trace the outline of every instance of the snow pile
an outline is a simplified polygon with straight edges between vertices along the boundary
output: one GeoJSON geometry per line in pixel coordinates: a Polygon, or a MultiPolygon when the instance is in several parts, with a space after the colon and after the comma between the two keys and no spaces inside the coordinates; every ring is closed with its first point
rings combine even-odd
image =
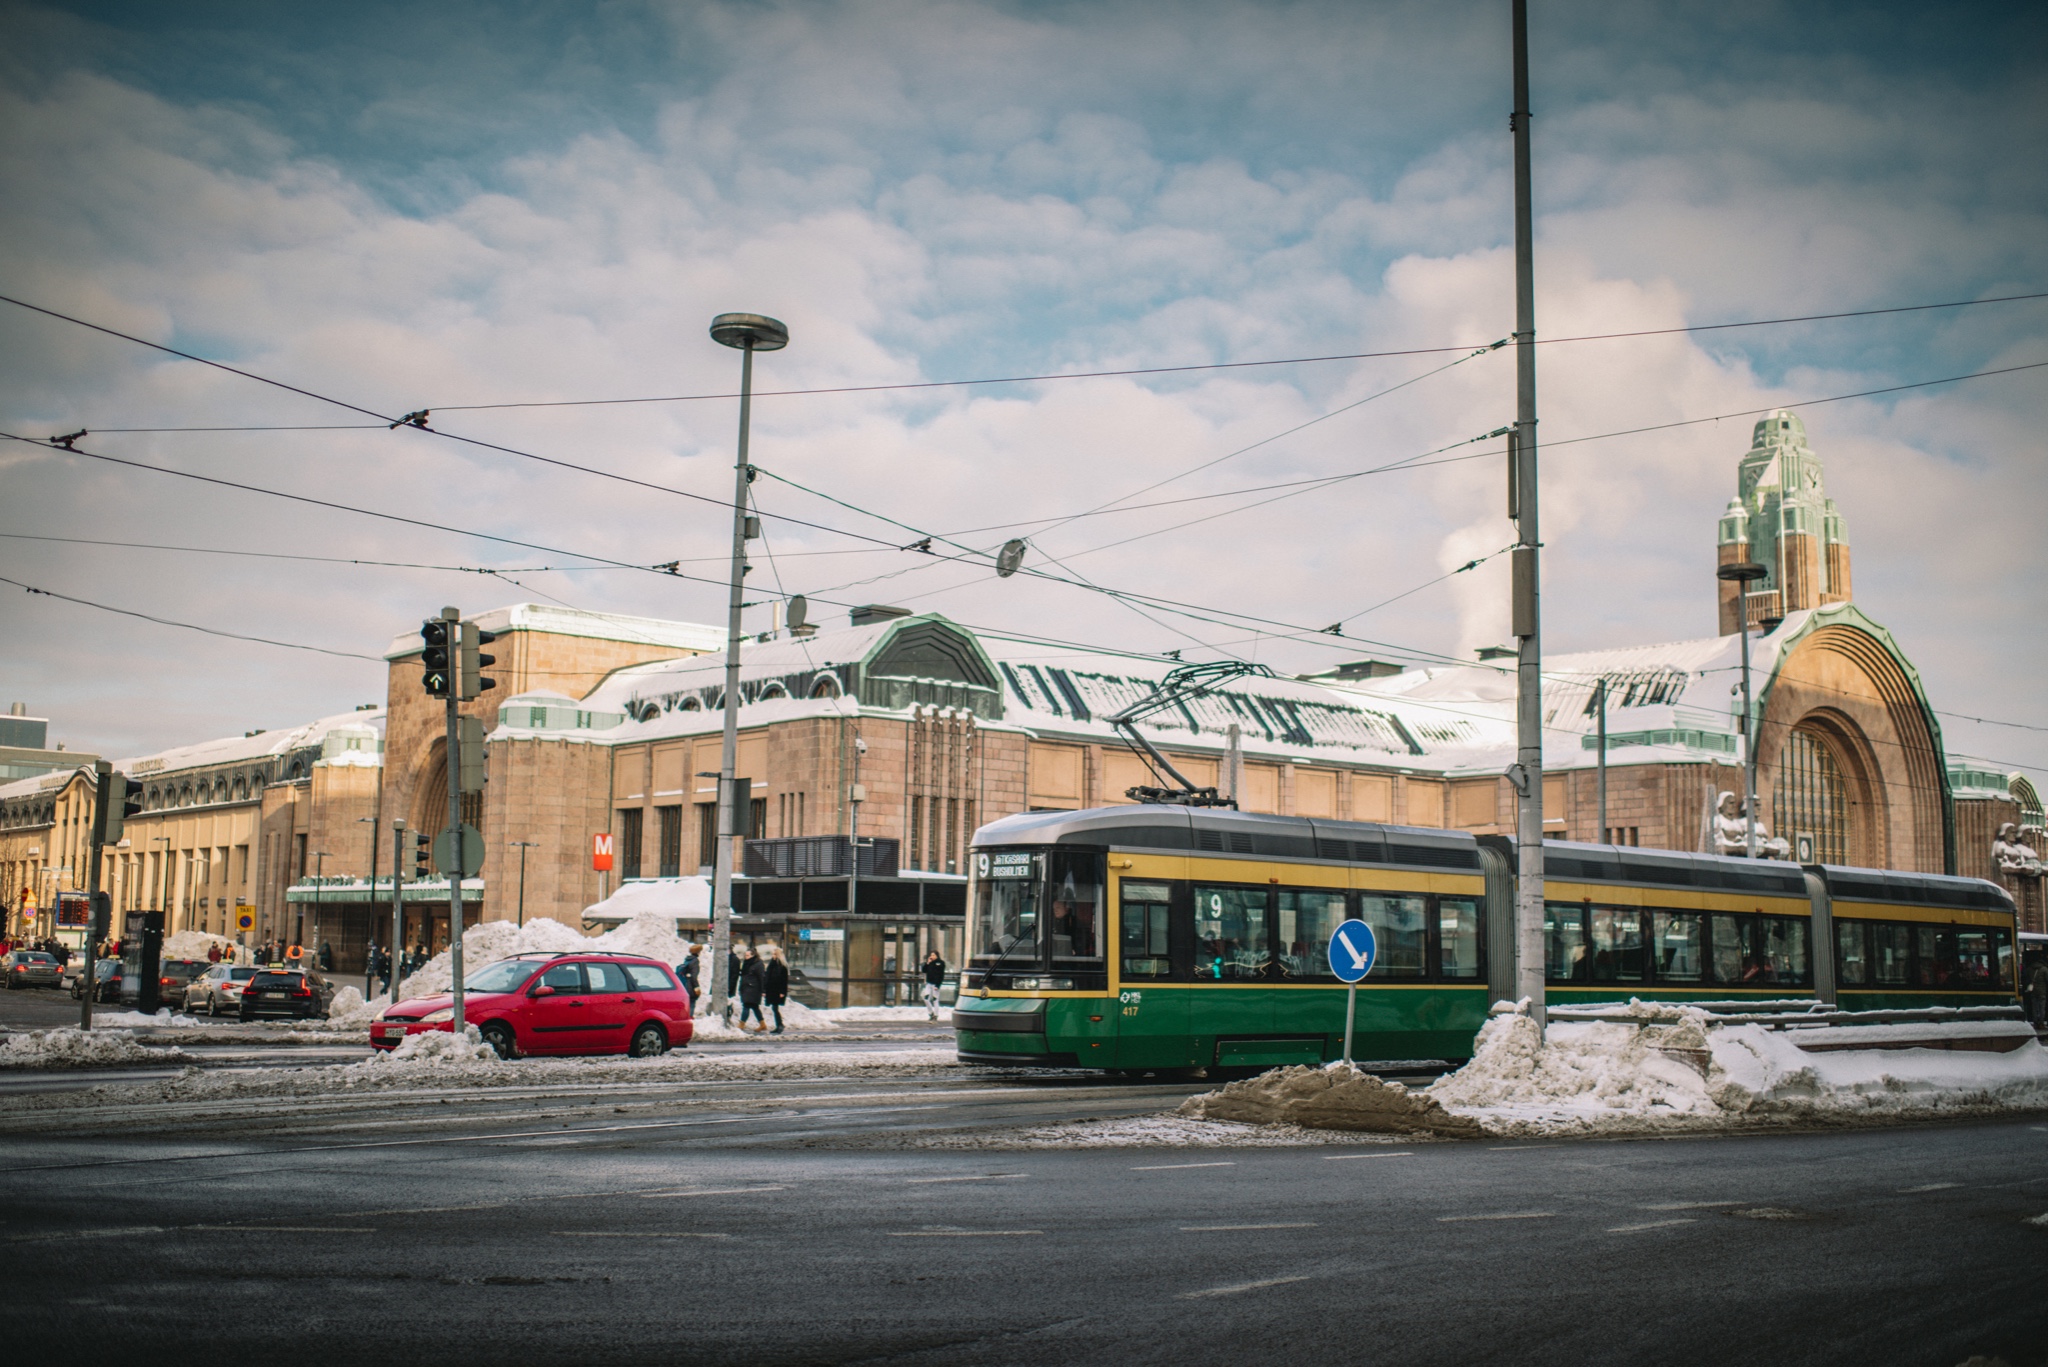
{"type": "Polygon", "coordinates": [[[161,957],[166,960],[179,959],[207,960],[211,948],[218,947],[224,959],[231,962],[236,943],[229,938],[194,929],[184,929],[176,932],[165,939],[161,948],[161,957]]]}
{"type": "Polygon", "coordinates": [[[1341,1061],[1323,1067],[1295,1066],[1275,1069],[1211,1092],[1188,1098],[1177,1111],[1182,1118],[1260,1125],[1284,1124],[1314,1129],[1404,1134],[1425,1133],[1472,1138],[1482,1133],[1479,1122],[1467,1116],[1449,1114],[1436,1098],[1381,1079],[1341,1061]]]}
{"type": "Polygon", "coordinates": [[[344,986],[336,992],[330,1003],[327,1024],[338,1027],[356,1027],[365,1025],[376,1017],[383,1007],[390,1003],[381,995],[370,1002],[365,1002],[360,989],[353,986],[344,986]]]}
{"type": "Polygon", "coordinates": [[[919,1149],[984,1150],[1135,1148],[1256,1148],[1325,1145],[1385,1146],[1411,1141],[1305,1128],[1290,1124],[1253,1124],[1167,1115],[1116,1119],[1095,1119],[1029,1127],[1008,1131],[918,1136],[909,1140],[910,1146],[919,1149]]]}
{"type": "Polygon", "coordinates": [[[199,1023],[196,1018],[183,1014],[175,1014],[167,1007],[152,1015],[133,1010],[118,1012],[95,1012],[94,1021],[100,1025],[176,1027],[196,1027],[199,1023]]]}
{"type": "Polygon", "coordinates": [[[2048,1109],[2048,1051],[2032,1040],[2007,1053],[1926,1049],[1869,1049],[1808,1053],[1795,1046],[1792,1033],[1755,1024],[1715,1025],[1697,1008],[1631,1002],[1627,1011],[1596,1022],[1555,1023],[1539,1045],[1534,1022],[1522,1011],[1494,1016],[1479,1033],[1472,1062],[1425,1090],[1451,1113],[1475,1120],[1491,1135],[1617,1134],[1698,1131],[1792,1123],[1847,1124],[2048,1109]]]}
{"type": "Polygon", "coordinates": [[[49,1069],[136,1064],[157,1064],[184,1061],[188,1056],[178,1048],[149,1048],[136,1043],[132,1030],[82,1030],[75,1027],[10,1035],[0,1047],[0,1068],[38,1068],[49,1069]]]}

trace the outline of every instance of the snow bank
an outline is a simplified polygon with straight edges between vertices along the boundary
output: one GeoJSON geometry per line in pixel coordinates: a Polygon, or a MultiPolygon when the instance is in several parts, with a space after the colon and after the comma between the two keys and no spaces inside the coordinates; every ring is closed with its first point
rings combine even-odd
{"type": "Polygon", "coordinates": [[[133,1031],[115,1029],[86,1031],[74,1027],[10,1035],[0,1047],[0,1068],[42,1068],[47,1069],[182,1062],[189,1057],[179,1048],[150,1048],[136,1043],[133,1031]]]}
{"type": "Polygon", "coordinates": [[[1554,1024],[1539,1046],[1534,1022],[1522,1011],[1494,1016],[1480,1032],[1471,1063],[1425,1090],[1450,1113],[1474,1119],[1491,1135],[1623,1134],[1727,1129],[1791,1123],[1850,1124],[2048,1109],[2048,1051],[2031,1041],[2008,1053],[1927,1049],[1869,1049],[1808,1053],[1794,1045],[1791,1033],[1755,1024],[1715,1025],[1698,1009],[1631,1002],[1633,1018],[1554,1024]]]}
{"type": "Polygon", "coordinates": [[[365,1002],[361,990],[353,986],[344,986],[337,991],[330,1003],[327,1024],[339,1028],[352,1028],[365,1025],[376,1017],[383,1007],[389,1004],[388,999],[381,995],[370,1002],[365,1002]]]}
{"type": "MultiPolygon", "coordinates": [[[[864,1023],[899,1022],[928,1022],[928,1011],[921,1005],[903,1006],[849,1007],[823,1009],[810,1013],[833,1022],[864,1023]]],[[[941,1022],[948,1021],[951,1008],[941,1007],[938,1015],[941,1022]]]]}
{"type": "Polygon", "coordinates": [[[908,1142],[913,1148],[949,1150],[1093,1149],[1098,1148],[1258,1148],[1339,1145],[1386,1147],[1409,1141],[1306,1128],[1290,1124],[1254,1124],[1167,1115],[1105,1120],[1085,1120],[1005,1131],[918,1136],[908,1142]]]}
{"type": "Polygon", "coordinates": [[[217,946],[221,949],[224,958],[230,958],[236,946],[234,941],[226,937],[192,929],[185,929],[172,934],[164,940],[161,949],[162,959],[207,959],[210,949],[217,946]]]}
{"type": "Polygon", "coordinates": [[[1320,1067],[1296,1066],[1275,1069],[1185,1101],[1177,1112],[1183,1118],[1262,1125],[1285,1124],[1312,1129],[1474,1137],[1483,1132],[1477,1119],[1449,1113],[1437,1099],[1362,1071],[1341,1061],[1320,1067]]]}
{"type": "Polygon", "coordinates": [[[94,1012],[95,1025],[129,1026],[196,1027],[199,1023],[196,1018],[183,1014],[173,1014],[170,1008],[161,1008],[153,1016],[134,1010],[118,1012],[94,1012]]]}

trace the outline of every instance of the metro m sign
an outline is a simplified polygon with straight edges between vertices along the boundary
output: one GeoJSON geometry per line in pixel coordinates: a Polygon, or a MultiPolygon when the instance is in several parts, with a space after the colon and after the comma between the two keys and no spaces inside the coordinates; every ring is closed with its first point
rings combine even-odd
{"type": "Polygon", "coordinates": [[[592,838],[592,871],[609,872],[613,867],[613,835],[607,832],[594,834],[592,838]]]}

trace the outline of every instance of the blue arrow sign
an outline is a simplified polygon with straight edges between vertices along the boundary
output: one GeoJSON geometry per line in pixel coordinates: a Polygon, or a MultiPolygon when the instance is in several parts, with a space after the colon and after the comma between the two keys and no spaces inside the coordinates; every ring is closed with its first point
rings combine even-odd
{"type": "Polygon", "coordinates": [[[1376,940],[1372,929],[1364,921],[1348,920],[1340,923],[1332,933],[1328,955],[1333,971],[1340,981],[1354,984],[1368,975],[1376,958],[1376,940]]]}

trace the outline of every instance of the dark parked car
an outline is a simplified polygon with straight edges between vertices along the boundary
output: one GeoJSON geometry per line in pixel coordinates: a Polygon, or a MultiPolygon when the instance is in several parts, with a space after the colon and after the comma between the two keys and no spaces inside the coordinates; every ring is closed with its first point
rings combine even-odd
{"type": "MultiPolygon", "coordinates": [[[[116,959],[99,958],[94,961],[94,977],[97,983],[95,1000],[104,1003],[118,1003],[121,997],[122,977],[122,963],[116,959]]],[[[77,999],[83,999],[85,994],[82,970],[72,974],[71,995],[77,999]]]]}
{"type": "Polygon", "coordinates": [[[162,1006],[181,1009],[186,1003],[189,985],[208,971],[211,965],[204,959],[163,960],[160,967],[159,986],[159,999],[162,1006]]]}
{"type": "Polygon", "coordinates": [[[265,968],[250,979],[242,992],[238,1014],[241,1021],[247,1022],[258,1016],[283,1016],[305,1019],[327,1017],[335,989],[332,983],[314,970],[265,968]]]}
{"type": "Polygon", "coordinates": [[[25,987],[56,987],[60,985],[61,969],[57,959],[46,951],[14,950],[0,958],[0,974],[4,974],[5,985],[9,990],[25,987]]]}

